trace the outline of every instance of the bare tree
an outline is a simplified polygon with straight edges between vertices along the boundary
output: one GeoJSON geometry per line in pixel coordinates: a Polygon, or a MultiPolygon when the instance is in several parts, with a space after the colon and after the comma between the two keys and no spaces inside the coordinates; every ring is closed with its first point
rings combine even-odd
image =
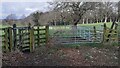
{"type": "Polygon", "coordinates": [[[24,14],[19,18],[22,19],[26,18],[25,14],[24,14]]]}
{"type": "Polygon", "coordinates": [[[5,20],[9,25],[15,24],[14,23],[14,22],[17,18],[16,14],[11,14],[7,16],[5,20]]]}
{"type": "Polygon", "coordinates": [[[95,9],[95,3],[93,2],[55,2],[54,5],[55,5],[54,8],[55,6],[54,10],[58,10],[67,11],[69,10],[71,13],[71,15],[73,19],[73,25],[75,25],[76,26],[80,20],[82,16],[86,13],[86,11],[95,9]],[[76,17],[77,17],[77,18],[76,19],[76,17]]]}
{"type": "Polygon", "coordinates": [[[7,16],[6,19],[9,20],[13,20],[17,19],[17,16],[15,14],[11,14],[7,16]]]}
{"type": "Polygon", "coordinates": [[[33,13],[33,20],[35,23],[35,25],[40,25],[39,22],[40,15],[44,13],[41,12],[37,12],[33,13]]]}

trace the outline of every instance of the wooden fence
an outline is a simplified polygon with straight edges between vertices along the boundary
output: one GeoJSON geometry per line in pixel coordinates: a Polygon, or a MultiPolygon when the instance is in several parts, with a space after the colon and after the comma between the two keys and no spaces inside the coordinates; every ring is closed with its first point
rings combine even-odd
{"type": "Polygon", "coordinates": [[[118,24],[118,29],[117,27],[118,31],[118,42],[120,46],[120,29],[119,31],[120,27],[120,21],[118,24]]]}
{"type": "Polygon", "coordinates": [[[7,51],[16,50],[16,48],[18,48],[23,51],[27,51],[25,50],[32,52],[33,52],[35,47],[41,45],[46,45],[48,40],[48,36],[49,32],[48,34],[49,26],[37,26],[31,27],[31,25],[30,25],[27,27],[17,27],[15,23],[13,26],[13,27],[4,28],[0,29],[0,30],[2,33],[2,35],[0,37],[2,38],[2,42],[3,50],[7,52],[7,51]]]}
{"type": "Polygon", "coordinates": [[[0,30],[2,35],[0,35],[3,47],[2,45],[3,48],[3,52],[5,50],[7,52],[12,50],[12,28],[10,27],[6,28],[1,28],[0,30]]]}
{"type": "Polygon", "coordinates": [[[107,24],[104,24],[104,27],[103,34],[104,32],[103,37],[103,42],[115,41],[118,42],[118,27],[117,23],[113,25],[112,23],[113,27],[112,25],[111,28],[109,28],[105,25],[107,24]]]}

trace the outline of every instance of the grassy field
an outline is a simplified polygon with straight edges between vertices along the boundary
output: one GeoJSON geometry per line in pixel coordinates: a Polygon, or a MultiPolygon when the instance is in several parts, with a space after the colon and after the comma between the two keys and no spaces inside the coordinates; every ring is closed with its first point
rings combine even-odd
{"type": "MultiPolygon", "coordinates": [[[[63,26],[49,26],[49,33],[50,35],[54,35],[55,33],[60,34],[63,36],[64,35],[68,36],[71,35],[67,33],[69,32],[70,33],[69,31],[72,29],[72,25],[65,25],[67,26],[61,25],[63,26]],[[60,31],[60,33],[57,33],[57,31],[60,31]]],[[[103,25],[104,23],[93,23],[89,24],[80,24],[76,25],[78,26],[78,29],[83,30],[92,29],[93,31],[93,26],[97,27],[96,28],[96,30],[102,30],[103,29],[103,25]]],[[[13,26],[7,25],[0,25],[0,28],[12,27],[13,26]]],[[[112,23],[111,22],[107,22],[106,24],[108,25],[106,26],[110,28],[112,23]]],[[[4,34],[4,33],[0,31],[0,35],[4,34]]],[[[16,26],[20,27],[24,27],[21,25],[17,26],[19,25],[16,26]]],[[[43,28],[45,27],[41,27],[39,28],[43,28]]],[[[36,28],[35,26],[34,28],[36,28]]],[[[78,30],[78,32],[79,32],[79,31],[78,30]]],[[[35,31],[35,33],[36,33],[36,32],[35,31]]]]}
{"type": "MultiPolygon", "coordinates": [[[[90,23],[90,24],[78,24],[78,26],[100,26],[103,25],[104,23],[90,23]]],[[[0,28],[10,27],[10,25],[2,25],[2,24],[0,24],[0,28]]],[[[110,27],[112,23],[110,22],[105,23],[107,24],[108,27],[110,27]]],[[[60,26],[61,28],[64,28],[65,26],[60,26]]],[[[22,27],[22,26],[25,26],[25,25],[19,25],[20,26],[22,27]]],[[[57,27],[60,28],[58,26],[54,26],[56,28],[57,27]]],[[[69,25],[66,26],[69,27],[69,25]]],[[[11,27],[13,27],[11,26],[11,27]]],[[[18,25],[17,25],[18,26],[18,25]]]]}
{"type": "MultiPolygon", "coordinates": [[[[49,27],[49,31],[50,35],[59,34],[63,36],[64,35],[68,35],[66,36],[71,35],[67,33],[71,33],[70,32],[72,29],[72,25],[67,25],[65,26],[51,26],[49,27]],[[57,33],[58,32],[60,33],[57,33]]],[[[81,31],[84,32],[84,30],[93,30],[94,25],[96,28],[96,30],[103,30],[103,24],[105,23],[93,23],[91,24],[79,24],[77,25],[78,31],[77,30],[78,34],[80,30],[81,31]]],[[[110,22],[106,23],[107,27],[110,28],[112,24],[113,23],[110,22]]]]}
{"type": "MultiPolygon", "coordinates": [[[[60,26],[49,26],[49,34],[52,36],[58,35],[65,36],[70,36],[73,34],[70,34],[72,29],[72,25],[65,25],[67,26],[62,25],[60,26]]],[[[84,30],[93,30],[93,26],[97,27],[96,28],[96,30],[103,30],[103,24],[105,23],[92,23],[88,24],[79,24],[77,25],[78,27],[77,26],[78,30],[77,32],[80,33],[80,31],[83,32],[84,32],[84,30]],[[82,30],[83,30],[83,31],[82,31],[82,30]]],[[[7,25],[0,25],[0,28],[12,27],[13,26],[7,25]]],[[[111,22],[107,22],[106,24],[108,28],[110,28],[112,24],[111,22]]],[[[4,33],[0,31],[0,35],[4,34],[4,33]]],[[[24,27],[21,25],[17,26],[19,25],[16,26],[20,27],[24,27]]],[[[41,27],[39,28],[45,28],[45,26],[41,27]]],[[[38,27],[34,27],[35,29],[38,27]]],[[[36,33],[36,32],[35,31],[35,33],[36,33]]]]}

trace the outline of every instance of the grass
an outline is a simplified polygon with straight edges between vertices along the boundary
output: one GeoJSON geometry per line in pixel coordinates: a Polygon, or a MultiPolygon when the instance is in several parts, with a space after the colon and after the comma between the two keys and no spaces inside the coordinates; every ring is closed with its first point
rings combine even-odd
{"type": "MultiPolygon", "coordinates": [[[[72,30],[72,25],[66,25],[66,26],[63,25],[63,26],[49,26],[49,34],[50,36],[64,36],[65,37],[73,36],[74,35],[78,36],[79,34],[73,34],[73,33],[71,33],[71,30],[72,30]],[[70,34],[71,33],[71,34],[70,34]]],[[[95,26],[96,27],[96,30],[103,30],[103,26],[102,25],[103,25],[103,23],[92,23],[92,24],[78,24],[78,28],[79,30],[76,32],[81,33],[82,32],[83,33],[84,32],[84,30],[88,29],[88,30],[90,29],[93,30],[93,26],[95,26]],[[80,32],[80,31],[82,31],[80,32]]],[[[10,25],[0,25],[0,28],[6,28],[6,27],[10,27],[10,25]]],[[[112,23],[111,22],[106,23],[107,24],[107,27],[110,27],[112,23]]],[[[3,35],[4,34],[4,32],[0,31],[1,34],[0,35],[3,35]]],[[[21,27],[21,26],[23,27],[22,25],[19,25],[18,27],[21,27]]],[[[45,26],[39,28],[45,28],[45,26]]],[[[35,31],[35,34],[37,34],[37,31],[35,31]]],[[[85,31],[86,33],[89,33],[87,31],[85,31]]],[[[83,34],[80,35],[84,36],[83,34]]],[[[36,29],[37,27],[34,27],[36,29]]],[[[12,26],[11,26],[12,27],[12,26]]],[[[17,32],[18,33],[18,32],[17,32]]]]}
{"type": "MultiPolygon", "coordinates": [[[[63,25],[63,26],[49,26],[49,34],[50,34],[50,36],[55,36],[56,35],[56,36],[64,36],[64,37],[73,36],[76,35],[77,36],[77,34],[74,34],[74,35],[73,34],[69,34],[70,33],[70,31],[72,28],[71,27],[72,25],[66,25],[66,26],[63,25]],[[57,33],[57,31],[59,32],[57,33]]],[[[96,27],[96,30],[102,30],[103,29],[103,25],[104,23],[79,24],[76,26],[81,27],[79,28],[81,30],[81,33],[83,33],[82,30],[91,29],[93,30],[93,26],[95,26],[96,27]]],[[[9,25],[0,25],[0,28],[6,28],[6,27],[10,27],[9,25]]],[[[112,24],[111,22],[108,22],[106,23],[107,27],[109,27],[110,28],[112,24]]],[[[80,45],[88,45],[89,44],[93,46],[94,46],[93,44],[87,43],[86,44],[80,44],[80,45]]],[[[22,25],[19,25],[18,27],[23,27],[22,25]]],[[[0,31],[0,33],[2,33],[3,36],[4,33],[0,31]]],[[[45,28],[45,26],[39,28],[45,28]]],[[[37,34],[36,30],[34,34],[37,34]]],[[[37,27],[34,27],[36,29],[37,27]]],[[[80,32],[78,31],[80,33],[80,32]]],[[[71,45],[71,46],[73,46],[71,45]]],[[[12,27],[12,26],[11,26],[12,27]]],[[[1,35],[1,34],[0,34],[1,35]]],[[[74,44],[73,44],[74,45],[74,44]]],[[[96,45],[96,44],[95,44],[96,45]]],[[[77,45],[76,46],[77,46],[77,45]]]]}
{"type": "MultiPolygon", "coordinates": [[[[103,22],[101,23],[96,23],[84,24],[79,24],[77,25],[84,26],[100,26],[104,24],[103,22]]],[[[109,28],[112,24],[112,22],[106,22],[106,24],[109,28]]]]}
{"type": "MultiPolygon", "coordinates": [[[[78,27],[82,27],[79,29],[93,29],[93,26],[95,26],[97,30],[102,30],[103,28],[103,24],[105,23],[93,23],[91,24],[78,24],[78,27]]],[[[54,33],[56,31],[61,30],[65,31],[63,30],[67,31],[71,30],[71,28],[72,30],[71,25],[65,25],[67,26],[62,25],[64,26],[51,26],[49,27],[50,31],[50,34],[54,33]]],[[[109,27],[110,28],[112,24],[111,22],[107,22],[106,24],[108,28],[109,27]]]]}
{"type": "MultiPolygon", "coordinates": [[[[93,23],[91,24],[78,24],[78,26],[85,27],[91,27],[95,26],[98,27],[102,27],[100,26],[104,24],[102,23],[93,23]]],[[[48,28],[57,30],[60,29],[65,29],[63,28],[67,29],[70,29],[71,27],[71,25],[65,25],[67,26],[61,25],[63,26],[51,26],[48,28]]],[[[0,28],[13,27],[9,25],[4,25],[0,24],[0,28]]],[[[111,27],[111,24],[113,23],[110,22],[105,23],[107,24],[107,27],[111,27]]],[[[26,25],[20,25],[17,27],[22,27],[26,25]]],[[[36,28],[36,27],[35,26],[35,28],[36,28]]]]}
{"type": "MultiPolygon", "coordinates": [[[[68,25],[64,26],[65,25],[61,26],[49,26],[49,33],[52,37],[53,36],[57,35],[58,37],[58,35],[61,36],[67,37],[68,36],[73,36],[73,34],[70,34],[72,27],[72,25],[68,25]]],[[[93,26],[97,27],[96,28],[96,30],[103,30],[103,25],[104,23],[93,23],[89,24],[78,24],[78,29],[80,29],[76,32],[80,33],[80,31],[83,33],[84,30],[89,29],[93,30],[93,26]],[[82,32],[82,30],[83,30],[83,31],[82,32]]],[[[10,25],[0,25],[0,28],[3,28],[10,27],[10,25]]],[[[110,28],[112,23],[111,22],[107,22],[106,24],[108,25],[106,26],[110,28]]],[[[5,33],[0,31],[1,34],[0,35],[3,35],[5,33]]],[[[45,26],[41,27],[39,28],[45,28],[45,26]]],[[[23,27],[22,25],[17,26],[20,27],[22,26],[23,27]]],[[[35,31],[35,35],[37,32],[38,31],[35,31]]],[[[34,27],[35,29],[38,27],[34,27]]],[[[77,33],[76,35],[78,35],[77,33]]],[[[12,27],[12,26],[11,25],[11,27],[12,27]]],[[[87,32],[87,31],[86,30],[86,32],[87,32]]],[[[82,35],[82,36],[83,36],[84,35],[82,35]]]]}
{"type": "Polygon", "coordinates": [[[76,48],[76,49],[80,47],[81,46],[86,46],[97,47],[101,47],[103,45],[100,43],[81,43],[77,44],[68,44],[61,46],[66,48],[70,47],[68,48],[76,48]]]}

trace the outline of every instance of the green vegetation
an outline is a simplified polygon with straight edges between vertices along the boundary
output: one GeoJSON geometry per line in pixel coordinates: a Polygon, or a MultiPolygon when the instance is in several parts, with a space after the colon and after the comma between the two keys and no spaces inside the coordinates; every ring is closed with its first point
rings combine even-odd
{"type": "MultiPolygon", "coordinates": [[[[73,34],[67,34],[70,33],[71,29],[72,31],[72,25],[67,25],[65,26],[50,26],[49,29],[49,34],[53,36],[57,35],[58,36],[66,36],[64,37],[68,36],[66,37],[70,36],[73,36],[73,34]]],[[[84,30],[91,30],[93,31],[93,27],[95,26],[97,31],[102,30],[103,30],[103,24],[105,23],[94,23],[90,24],[79,24],[77,25],[81,27],[80,28],[78,27],[79,30],[76,32],[80,33],[81,32],[79,31],[84,32],[84,30]]],[[[110,28],[112,24],[111,22],[107,22],[106,24],[108,28],[110,28]]],[[[87,32],[88,31],[86,31],[86,32],[87,32]]],[[[76,35],[77,37],[77,34],[76,35]]]]}
{"type": "Polygon", "coordinates": [[[81,46],[87,46],[96,47],[100,47],[104,44],[98,43],[81,43],[77,44],[66,44],[65,46],[63,45],[62,47],[66,47],[75,48],[79,48],[81,46]]]}
{"type": "MultiPolygon", "coordinates": [[[[59,36],[57,35],[62,36],[66,36],[64,37],[69,36],[74,35],[72,34],[68,34],[69,32],[72,28],[71,26],[73,25],[65,25],[67,26],[61,25],[63,26],[49,26],[49,34],[53,36],[54,35],[55,35],[59,36]],[[56,32],[59,31],[61,32],[56,32]]],[[[93,23],[89,24],[79,24],[77,25],[83,27],[79,29],[81,29],[81,30],[85,29],[89,29],[88,28],[92,30],[93,30],[93,26],[97,27],[96,28],[96,30],[102,30],[103,29],[103,25],[104,23],[93,23]]],[[[10,27],[10,25],[0,25],[0,28],[10,27]]],[[[106,25],[107,23],[107,27],[109,27],[109,29],[112,23],[111,22],[107,22],[106,25]]],[[[17,27],[22,27],[26,25],[20,25],[17,27]]],[[[1,34],[0,35],[2,34],[2,35],[5,33],[0,31],[1,34]]],[[[44,28],[45,26],[41,27],[38,28],[44,28]]],[[[34,27],[35,29],[38,27],[34,27]]],[[[37,33],[36,31],[35,34],[37,33]]],[[[12,27],[12,26],[11,25],[11,27],[12,27]]],[[[78,32],[79,32],[79,31],[78,30],[78,32]]],[[[77,35],[77,34],[76,33],[76,35],[77,35]]]]}
{"type": "MultiPolygon", "coordinates": [[[[50,36],[62,36],[62,37],[66,37],[66,38],[70,36],[74,36],[75,35],[77,36],[77,35],[81,35],[76,33],[76,34],[73,34],[73,33],[69,34],[70,32],[69,31],[72,29],[72,25],[66,25],[66,26],[49,26],[49,34],[50,36]]],[[[84,31],[81,30],[87,30],[88,28],[90,29],[93,30],[93,26],[95,26],[96,28],[97,32],[98,30],[103,30],[103,25],[104,23],[78,24],[78,26],[81,26],[80,30],[77,31],[78,33],[83,33],[84,31]],[[80,31],[81,31],[81,32],[80,31]]],[[[107,27],[109,27],[110,29],[111,25],[113,24],[111,22],[108,22],[106,23],[107,27]]],[[[9,26],[5,26],[5,25],[4,26],[0,25],[0,28],[10,27],[9,26]]],[[[3,35],[5,33],[0,31],[1,34],[0,35],[3,35]]],[[[39,27],[40,29],[45,28],[45,26],[42,27],[39,27]]],[[[34,34],[37,34],[37,31],[34,32],[34,34]]],[[[36,29],[37,27],[36,25],[34,28],[36,29]]],[[[41,32],[39,33],[44,33],[44,31],[41,32]]],[[[87,44],[84,44],[84,45],[87,45],[87,44]]],[[[18,26],[19,28],[20,26],[18,26]]],[[[83,34],[82,35],[83,36],[83,34]]],[[[86,31],[87,32],[87,31],[86,31]]],[[[18,32],[17,33],[18,33],[18,32]]],[[[88,43],[89,44],[89,43],[88,43]]],[[[83,45],[83,44],[82,44],[83,45]]],[[[96,44],[95,45],[96,45],[96,44]]]]}

